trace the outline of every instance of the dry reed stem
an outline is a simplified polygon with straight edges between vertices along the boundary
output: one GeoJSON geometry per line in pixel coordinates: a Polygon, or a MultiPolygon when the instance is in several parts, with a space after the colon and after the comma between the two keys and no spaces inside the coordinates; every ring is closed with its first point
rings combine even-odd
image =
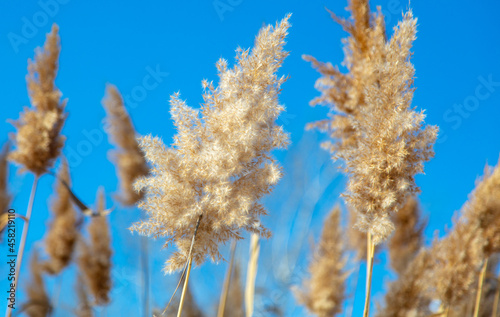
{"type": "MultiPolygon", "coordinates": [[[[493,306],[492,313],[492,317],[497,317],[498,307],[499,300],[500,296],[500,288],[498,285],[495,291],[495,294],[493,306]]],[[[500,282],[500,281],[498,282],[499,284],[500,282]]]]}
{"type": "Polygon", "coordinates": [[[235,263],[231,278],[231,281],[229,285],[228,297],[226,303],[224,314],[224,316],[231,317],[245,317],[244,296],[244,292],[242,284],[242,279],[240,267],[237,263],[236,265],[235,263]]]}
{"type": "Polygon", "coordinates": [[[192,265],[192,260],[190,256],[188,263],[188,266],[185,280],[183,288],[178,310],[177,317],[181,317],[184,303],[186,293],[190,275],[190,273],[192,265]]]}
{"type": "Polygon", "coordinates": [[[223,317],[224,315],[227,297],[228,297],[229,287],[233,270],[234,257],[235,255],[236,242],[234,239],[231,244],[231,253],[229,265],[226,274],[224,281],[223,286],[221,293],[218,310],[217,317],[223,317]]]}
{"type": "Polygon", "coordinates": [[[250,242],[250,255],[248,263],[246,280],[245,289],[245,317],[252,317],[254,308],[255,284],[257,273],[259,253],[260,253],[259,234],[252,234],[250,242]]]}
{"type": "MultiPolygon", "coordinates": [[[[35,176],[31,190],[27,210],[23,227],[22,235],[20,241],[17,257],[16,271],[14,280],[17,281],[14,286],[14,294],[16,294],[20,273],[27,237],[30,221],[32,211],[35,197],[36,190],[38,182],[39,176],[35,176]]],[[[11,308],[7,305],[6,316],[11,317],[12,312],[11,308]]]]}
{"type": "MultiPolygon", "coordinates": [[[[177,316],[180,317],[182,312],[182,309],[189,279],[190,272],[192,264],[192,254],[193,248],[195,244],[197,234],[200,226],[200,222],[201,222],[203,216],[201,214],[198,218],[192,238],[189,250],[188,257],[187,270],[185,279],[182,293],[180,301],[179,308],[177,316]]],[[[165,311],[168,307],[168,304],[165,309],[165,311]]]]}
{"type": "Polygon", "coordinates": [[[374,248],[375,247],[373,242],[371,233],[367,233],[367,258],[366,289],[365,302],[364,307],[364,311],[363,315],[364,317],[368,317],[369,316],[370,308],[371,286],[372,282],[373,264],[374,248]]]}
{"type": "Polygon", "coordinates": [[[169,301],[165,307],[161,315],[163,316],[167,311],[174,298],[176,293],[183,281],[186,274],[188,263],[186,263],[184,270],[183,270],[178,282],[178,283],[169,301]]]}
{"type": "Polygon", "coordinates": [[[478,317],[480,305],[484,279],[488,263],[488,259],[484,260],[480,275],[479,277],[477,291],[474,309],[474,313],[473,315],[474,317],[478,317]]]}

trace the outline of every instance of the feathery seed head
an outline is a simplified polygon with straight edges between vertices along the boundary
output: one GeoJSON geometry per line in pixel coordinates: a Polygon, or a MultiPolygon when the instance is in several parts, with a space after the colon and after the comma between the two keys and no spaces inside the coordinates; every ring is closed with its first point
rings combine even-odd
{"type": "Polygon", "coordinates": [[[9,154],[9,159],[23,166],[23,168],[32,172],[36,175],[41,175],[51,168],[59,155],[65,139],[60,135],[66,116],[64,112],[66,101],[60,101],[61,93],[55,85],[54,81],[57,73],[60,48],[59,42],[58,27],[54,24],[51,31],[48,35],[43,50],[36,49],[35,62],[29,61],[27,81],[28,91],[31,99],[32,109],[25,108],[19,120],[12,122],[17,129],[17,133],[12,135],[17,148],[9,154]]]}
{"type": "Polygon", "coordinates": [[[139,145],[152,167],[149,176],[141,177],[135,182],[135,190],[144,190],[145,196],[138,206],[148,213],[150,219],[132,226],[131,230],[150,235],[167,237],[166,246],[173,243],[178,249],[167,262],[166,271],[171,272],[182,268],[186,261],[197,219],[203,214],[193,251],[193,259],[198,265],[204,262],[207,256],[216,261],[220,259],[219,245],[233,238],[240,239],[243,229],[266,237],[271,234],[261,225],[259,217],[267,212],[258,201],[270,191],[280,177],[280,168],[270,154],[273,149],[286,147],[290,138],[275,121],[284,109],[278,102],[278,95],[285,77],[278,77],[276,73],[288,53],[283,50],[289,24],[287,15],[276,27],[265,26],[257,35],[253,50],[237,50],[235,67],[229,69],[226,61],[221,59],[217,64],[219,83],[217,88],[207,81],[202,81],[204,102],[199,110],[191,109],[176,92],[170,99],[171,113],[177,132],[172,147],[168,149],[158,137],[146,136],[139,139],[139,145]]]}
{"type": "Polygon", "coordinates": [[[139,177],[148,175],[148,167],[136,139],[136,133],[129,115],[126,110],[121,96],[117,88],[113,85],[108,84],[106,88],[107,94],[102,103],[107,113],[107,127],[106,131],[111,141],[118,149],[110,153],[110,156],[115,162],[120,180],[121,193],[119,199],[121,203],[127,206],[135,205],[142,197],[142,193],[134,191],[133,182],[139,177]]]}
{"type": "Polygon", "coordinates": [[[395,29],[391,39],[386,40],[383,18],[380,12],[371,21],[368,12],[368,2],[364,0],[352,0],[348,9],[352,12],[353,20],[345,20],[332,16],[352,35],[346,41],[346,65],[349,72],[344,74],[330,64],[321,63],[310,57],[305,57],[323,75],[315,85],[322,92],[322,96],[313,100],[311,104],[324,104],[330,106],[333,111],[329,119],[308,125],[329,133],[333,142],[323,145],[334,154],[334,159],[341,159],[344,163],[345,171],[349,177],[346,196],[347,201],[359,215],[357,225],[361,231],[371,233],[375,244],[383,242],[395,228],[389,216],[403,206],[408,196],[419,192],[413,176],[423,171],[423,163],[433,156],[432,146],[437,137],[437,128],[433,126],[424,126],[424,114],[416,112],[411,105],[414,89],[413,85],[414,69],[410,61],[411,53],[410,49],[415,38],[416,30],[416,20],[409,10],[395,29]]]}

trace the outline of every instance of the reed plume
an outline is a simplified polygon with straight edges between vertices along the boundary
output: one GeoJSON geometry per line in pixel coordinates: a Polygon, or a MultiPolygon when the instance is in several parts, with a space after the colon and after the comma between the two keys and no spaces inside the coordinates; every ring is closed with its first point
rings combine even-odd
{"type": "MultiPolygon", "coordinates": [[[[55,78],[57,73],[60,48],[60,40],[58,34],[58,27],[55,23],[46,39],[43,49],[38,48],[35,52],[35,61],[28,60],[27,88],[31,101],[32,109],[25,107],[18,120],[13,123],[18,132],[11,135],[14,144],[17,148],[9,154],[8,159],[22,166],[22,170],[31,171],[35,176],[32,187],[21,238],[19,243],[18,258],[15,277],[18,281],[23,258],[26,239],[29,229],[29,224],[39,176],[45,173],[52,166],[59,155],[65,140],[60,134],[66,117],[64,110],[67,101],[60,101],[61,93],[55,85],[55,78]]],[[[8,305],[6,315],[10,317],[12,312],[8,305]]]]}
{"type": "Polygon", "coordinates": [[[392,216],[395,225],[395,229],[394,233],[388,242],[388,247],[391,267],[399,274],[403,273],[423,245],[423,231],[425,228],[426,223],[420,219],[420,209],[418,205],[418,202],[415,197],[411,196],[397,213],[392,216]]]}
{"type": "Polygon", "coordinates": [[[111,258],[112,254],[110,232],[108,221],[105,216],[100,216],[99,213],[105,210],[105,201],[104,190],[99,190],[97,200],[97,216],[93,217],[87,229],[90,237],[90,245],[82,241],[81,246],[81,254],[79,258],[79,266],[84,276],[90,292],[94,297],[95,303],[98,305],[108,304],[110,300],[109,295],[111,288],[111,258]]]}
{"type": "Polygon", "coordinates": [[[422,302],[421,298],[438,298],[445,309],[450,309],[452,315],[460,310],[464,303],[471,295],[479,275],[479,270],[487,258],[494,252],[498,252],[497,236],[498,228],[496,213],[500,211],[499,197],[500,193],[500,170],[498,166],[493,170],[487,167],[483,179],[477,182],[476,188],[470,196],[468,201],[463,207],[459,218],[455,222],[454,228],[442,239],[434,242],[427,250],[421,250],[415,259],[409,264],[408,268],[398,281],[393,283],[386,297],[387,307],[380,316],[403,316],[411,309],[417,308],[418,303],[422,302]],[[425,258],[424,262],[421,258],[425,258]]]}
{"type": "Polygon", "coordinates": [[[471,194],[468,201],[463,208],[463,214],[468,223],[477,222],[480,230],[478,231],[484,241],[483,251],[486,259],[495,253],[500,252],[500,161],[494,169],[486,165],[483,178],[477,181],[475,190],[471,194]]]}
{"type": "Polygon", "coordinates": [[[45,249],[50,258],[45,264],[45,268],[49,274],[59,274],[69,263],[72,257],[73,252],[78,236],[76,213],[73,207],[68,189],[63,184],[60,180],[64,181],[69,185],[71,184],[70,180],[69,169],[66,161],[63,161],[58,173],[54,190],[56,194],[52,201],[50,210],[52,211],[53,217],[45,242],[45,249]]]}
{"type": "Polygon", "coordinates": [[[443,307],[453,309],[459,306],[462,301],[466,298],[473,289],[478,273],[483,261],[483,241],[478,234],[480,230],[476,223],[466,223],[463,218],[457,221],[453,230],[443,239],[434,243],[430,250],[432,260],[434,264],[431,271],[429,271],[426,278],[429,282],[431,287],[432,295],[441,300],[443,307]]]}
{"type": "MultiPolygon", "coordinates": [[[[484,317],[492,317],[496,293],[499,285],[496,274],[498,263],[498,254],[490,257],[487,262],[487,267],[486,274],[482,289],[482,296],[477,316],[484,317]]],[[[473,312],[475,303],[475,295],[472,291],[461,303],[459,307],[457,307],[453,310],[450,310],[449,317],[473,316],[473,312]]]]}
{"type": "Polygon", "coordinates": [[[344,63],[349,72],[345,74],[330,63],[323,63],[308,55],[303,55],[303,59],[311,62],[313,67],[323,76],[316,81],[315,88],[321,92],[321,96],[315,98],[309,103],[313,106],[321,105],[330,107],[329,118],[308,124],[307,129],[317,128],[321,131],[329,134],[331,140],[322,143],[322,147],[334,154],[339,151],[345,151],[357,149],[359,136],[350,117],[357,117],[362,115],[363,109],[366,105],[365,94],[365,88],[376,83],[377,79],[375,70],[377,61],[382,60],[385,54],[384,48],[385,42],[385,29],[384,18],[380,13],[371,21],[370,16],[368,0],[350,0],[347,10],[351,12],[351,18],[347,20],[337,17],[334,13],[330,12],[332,18],[337,22],[351,35],[343,40],[345,57],[344,63]]]}
{"type": "Polygon", "coordinates": [[[241,239],[242,229],[267,237],[271,234],[260,222],[260,216],[266,214],[264,206],[259,202],[260,198],[269,193],[281,176],[281,168],[269,154],[273,149],[287,147],[289,136],[274,122],[285,108],[278,103],[278,95],[285,77],[277,77],[276,73],[288,53],[283,50],[289,24],[287,15],[276,27],[266,26],[258,33],[253,50],[237,49],[236,64],[231,70],[224,59],[218,61],[219,86],[215,89],[213,85],[205,80],[201,83],[205,90],[201,110],[192,109],[181,100],[177,92],[170,98],[171,114],[178,132],[171,148],[166,148],[160,138],[149,136],[140,138],[140,146],[152,166],[149,176],[140,178],[135,184],[136,190],[144,190],[146,196],[138,205],[149,214],[148,220],[132,225],[131,230],[147,235],[167,238],[165,245],[175,244],[177,249],[166,263],[165,271],[170,273],[183,267],[187,261],[193,233],[198,220],[202,216],[192,255],[193,261],[200,266],[208,257],[213,261],[220,260],[219,245],[233,239],[241,239]]]}
{"type": "Polygon", "coordinates": [[[31,273],[31,279],[27,289],[27,302],[23,305],[22,309],[28,316],[33,317],[44,317],[49,316],[52,311],[52,306],[44,285],[43,274],[44,269],[43,266],[39,260],[39,256],[37,251],[34,251],[32,256],[30,265],[31,273]]]}
{"type": "MultiPolygon", "coordinates": [[[[196,303],[189,286],[186,292],[184,303],[184,308],[182,312],[182,317],[203,317],[204,315],[196,303]]],[[[167,310],[163,313],[161,312],[164,310],[154,309],[153,312],[153,317],[164,317],[162,316],[170,317],[176,317],[178,310],[178,301],[175,301],[175,305],[169,306],[167,310]]]]}
{"type": "Polygon", "coordinates": [[[433,273],[433,281],[438,297],[449,307],[454,307],[459,305],[461,301],[469,295],[479,275],[479,271],[489,257],[494,253],[499,251],[500,243],[499,237],[500,231],[499,225],[500,209],[500,165],[493,169],[486,167],[484,177],[476,182],[476,187],[463,207],[461,212],[461,216],[452,232],[433,247],[434,257],[437,264],[433,273]]]}
{"type": "Polygon", "coordinates": [[[31,102],[32,108],[25,108],[19,119],[13,123],[18,132],[12,135],[16,149],[10,153],[9,159],[14,162],[23,166],[23,170],[29,170],[38,176],[45,173],[49,168],[53,167],[55,161],[59,155],[64,144],[65,137],[60,135],[66,116],[64,112],[66,100],[61,101],[61,93],[55,85],[55,80],[58,68],[58,61],[60,50],[60,40],[58,34],[58,27],[55,23],[46,39],[43,49],[37,49],[34,62],[29,59],[27,82],[27,86],[31,102]]]}
{"type": "Polygon", "coordinates": [[[324,104],[329,106],[333,112],[329,119],[310,124],[307,128],[316,128],[329,133],[332,141],[323,145],[334,154],[334,159],[341,159],[345,165],[345,171],[350,178],[345,196],[349,204],[359,213],[357,226],[361,231],[370,233],[375,245],[386,239],[393,230],[394,226],[388,215],[399,210],[408,196],[419,192],[414,179],[415,174],[423,172],[423,162],[428,161],[433,155],[432,147],[437,135],[437,128],[433,126],[424,126],[424,113],[416,111],[411,105],[414,89],[413,85],[414,69],[410,61],[411,54],[410,50],[416,34],[416,21],[410,11],[405,14],[403,19],[394,30],[391,40],[386,40],[383,14],[379,12],[370,20],[367,0],[353,1],[348,5],[353,17],[352,20],[343,20],[333,16],[352,36],[344,41],[346,58],[345,64],[350,72],[343,74],[330,64],[320,63],[313,58],[306,56],[323,76],[316,84],[316,88],[322,92],[322,96],[313,100],[312,104],[324,104]]]}
{"type": "Polygon", "coordinates": [[[299,302],[307,308],[309,312],[319,317],[330,317],[342,313],[342,304],[345,298],[345,285],[346,273],[344,272],[345,260],[344,256],[343,235],[340,225],[340,209],[337,205],[330,213],[324,224],[322,235],[313,260],[309,268],[311,276],[310,280],[305,281],[302,290],[296,292],[296,296],[299,302]]]}
{"type": "Polygon", "coordinates": [[[123,205],[130,206],[135,205],[144,195],[140,192],[136,192],[133,188],[134,182],[137,178],[148,175],[148,167],[145,160],[144,155],[141,151],[136,139],[136,133],[130,117],[126,110],[121,96],[118,90],[114,85],[108,84],[106,88],[107,94],[102,103],[107,113],[107,127],[106,131],[110,140],[118,149],[110,153],[111,159],[115,162],[120,180],[121,193],[118,197],[120,201],[123,205]]]}

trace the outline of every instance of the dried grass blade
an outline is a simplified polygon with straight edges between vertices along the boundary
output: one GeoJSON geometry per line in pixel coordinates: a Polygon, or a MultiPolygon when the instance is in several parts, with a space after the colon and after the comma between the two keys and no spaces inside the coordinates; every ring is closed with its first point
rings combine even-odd
{"type": "Polygon", "coordinates": [[[256,277],[257,273],[258,261],[260,249],[259,240],[259,235],[254,233],[253,233],[251,237],[250,248],[250,256],[248,264],[247,273],[246,283],[245,288],[245,309],[246,317],[251,317],[253,314],[254,304],[255,282],[256,277]]]}
{"type": "Polygon", "coordinates": [[[226,300],[227,300],[230,282],[233,269],[234,258],[235,254],[236,241],[234,239],[231,244],[231,254],[229,266],[227,271],[226,274],[220,299],[217,317],[223,317],[226,304],[226,300]]]}
{"type": "Polygon", "coordinates": [[[184,283],[183,292],[183,294],[181,298],[181,302],[179,308],[179,313],[180,313],[182,309],[182,305],[184,297],[185,290],[188,282],[188,279],[191,267],[191,261],[192,251],[200,223],[201,220],[203,215],[200,215],[197,221],[195,229],[191,243],[188,255],[188,260],[186,264],[178,284],[169,302],[162,313],[162,317],[165,314],[177,291],[185,275],[186,275],[186,279],[184,283]]]}
{"type": "Polygon", "coordinates": [[[478,283],[478,285],[476,297],[474,312],[473,317],[478,317],[479,313],[480,304],[482,292],[483,284],[486,271],[488,263],[488,259],[485,259],[485,260],[482,267],[478,283]]]}

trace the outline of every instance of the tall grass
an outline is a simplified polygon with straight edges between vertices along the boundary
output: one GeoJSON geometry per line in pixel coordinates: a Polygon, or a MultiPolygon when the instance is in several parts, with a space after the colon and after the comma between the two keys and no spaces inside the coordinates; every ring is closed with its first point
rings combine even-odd
{"type": "MultiPolygon", "coordinates": [[[[331,18],[340,24],[349,35],[344,41],[345,71],[307,55],[302,56],[321,74],[315,85],[320,94],[310,104],[327,106],[330,111],[326,119],[306,125],[327,134],[328,140],[321,145],[337,161],[348,183],[339,199],[320,188],[306,189],[301,179],[293,179],[304,193],[293,191],[290,195],[311,198],[310,189],[316,199],[303,208],[313,210],[316,202],[324,195],[335,206],[325,219],[319,241],[308,249],[311,259],[308,270],[293,281],[297,306],[303,305],[310,315],[329,317],[347,314],[345,302],[353,292],[347,282],[363,265],[366,270],[365,295],[362,307],[364,317],[497,316],[500,288],[495,259],[500,252],[500,166],[488,167],[453,222],[453,227],[442,237],[425,246],[423,235],[426,224],[417,196],[420,191],[414,177],[424,171],[424,164],[433,157],[438,128],[424,123],[425,114],[413,106],[415,69],[411,61],[413,43],[416,38],[417,20],[409,9],[388,37],[381,9],[371,14],[369,0],[348,0],[349,18],[344,19],[330,11],[331,18]],[[373,309],[372,278],[378,255],[387,247],[389,264],[397,279],[388,282],[384,300],[373,309]]],[[[119,192],[112,197],[122,208],[135,207],[137,216],[143,218],[129,229],[140,234],[140,274],[141,311],[143,316],[151,316],[150,275],[149,263],[163,257],[150,252],[149,237],[160,239],[171,252],[164,266],[164,273],[182,272],[178,285],[180,295],[167,288],[160,293],[167,306],[153,311],[154,316],[200,317],[213,315],[231,317],[270,315],[280,316],[280,303],[264,307],[262,277],[271,271],[260,263],[268,258],[260,248],[272,234],[264,224],[267,211],[262,201],[278,184],[284,171],[271,152],[289,146],[290,138],[277,120],[285,109],[279,100],[282,86],[288,79],[278,73],[289,53],[284,50],[292,16],[287,14],[280,22],[260,28],[252,49],[237,49],[234,67],[221,58],[216,65],[220,82],[202,81],[203,101],[199,109],[190,107],[177,92],[170,97],[170,113],[177,131],[169,148],[159,136],[140,136],[136,131],[118,88],[108,83],[102,104],[106,112],[106,131],[113,148],[108,157],[116,166],[119,192]],[[198,306],[194,294],[202,283],[193,272],[207,261],[221,262],[228,243],[232,244],[230,261],[224,281],[210,287],[216,290],[222,288],[217,308],[198,306]],[[245,262],[236,257],[235,245],[246,236],[250,237],[250,251],[245,262]],[[242,276],[242,263],[246,263],[246,280],[242,276]]],[[[19,276],[24,252],[31,251],[32,264],[24,302],[19,311],[31,316],[48,316],[62,309],[45,282],[56,276],[62,282],[64,272],[75,270],[78,305],[71,310],[78,316],[93,316],[113,301],[113,255],[111,226],[117,226],[109,218],[104,189],[98,190],[96,204],[90,209],[73,191],[68,163],[60,155],[65,139],[61,134],[66,117],[66,102],[55,84],[60,50],[58,27],[54,25],[43,48],[37,49],[34,61],[29,61],[27,84],[32,107],[24,110],[13,124],[17,130],[12,136],[13,150],[7,145],[0,158],[0,229],[4,229],[10,222],[6,212],[12,198],[7,185],[7,159],[35,175],[19,246],[15,280],[26,281],[28,276],[19,276]],[[54,197],[51,201],[51,220],[45,231],[43,251],[35,245],[26,245],[38,182],[44,174],[54,175],[54,197]],[[57,176],[51,169],[58,166],[57,176]]],[[[294,167],[301,174],[307,163],[300,160],[294,167]]],[[[282,275],[292,279],[291,269],[282,275]]],[[[286,197],[289,201],[296,202],[297,197],[286,197]]]]}

